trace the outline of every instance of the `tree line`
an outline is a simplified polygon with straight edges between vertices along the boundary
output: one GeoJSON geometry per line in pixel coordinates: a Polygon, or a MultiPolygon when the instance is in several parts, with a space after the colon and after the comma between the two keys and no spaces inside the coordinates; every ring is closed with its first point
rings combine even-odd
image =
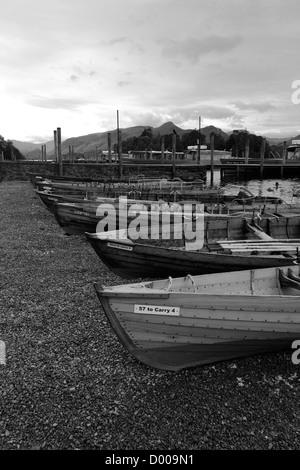
{"type": "MultiPolygon", "coordinates": [[[[263,137],[241,131],[238,133],[232,133],[226,140],[221,134],[215,133],[214,140],[214,150],[220,150],[231,151],[233,156],[239,157],[244,157],[247,136],[249,139],[249,157],[255,158],[259,158],[263,137]]],[[[159,134],[153,134],[152,129],[148,126],[139,137],[131,137],[122,142],[122,153],[127,153],[130,151],[160,151],[161,149],[162,136],[159,134]]],[[[199,135],[199,131],[193,129],[192,131],[185,133],[180,136],[176,133],[176,152],[185,152],[188,146],[196,146],[198,143],[199,135]]],[[[165,150],[172,151],[173,143],[173,134],[164,135],[164,144],[165,150]]],[[[206,137],[204,134],[200,134],[200,145],[207,145],[208,150],[210,150],[210,141],[206,143],[206,137]]],[[[269,158],[271,149],[269,144],[266,140],[265,149],[265,157],[269,158]]],[[[118,146],[116,143],[114,147],[114,152],[118,153],[118,146]]]]}
{"type": "MultiPolygon", "coordinates": [[[[241,131],[237,133],[235,131],[225,139],[220,133],[215,133],[214,140],[214,149],[219,150],[232,151],[232,156],[241,158],[245,156],[245,151],[246,139],[249,138],[249,158],[259,158],[263,137],[241,131]]],[[[162,143],[162,136],[153,132],[151,127],[146,127],[139,137],[130,137],[122,142],[122,153],[127,153],[130,151],[160,151],[162,143]]],[[[197,146],[199,137],[199,131],[195,129],[189,132],[184,133],[180,136],[174,131],[176,135],[176,152],[185,152],[189,146],[197,146]]],[[[5,160],[26,160],[25,156],[14,146],[12,141],[6,140],[0,134],[0,157],[2,153],[5,160]]],[[[164,136],[164,147],[166,151],[172,151],[173,145],[173,133],[164,136]]],[[[269,158],[272,153],[280,153],[280,148],[273,148],[266,140],[265,147],[265,157],[269,158]]],[[[205,134],[200,133],[200,145],[207,145],[208,150],[210,150],[210,138],[207,143],[205,134]]],[[[118,154],[118,143],[113,146],[114,153],[118,154]]]]}
{"type": "Polygon", "coordinates": [[[3,156],[4,160],[25,160],[25,156],[14,146],[12,141],[8,140],[5,140],[3,136],[0,135],[0,156],[4,155],[3,156]]]}

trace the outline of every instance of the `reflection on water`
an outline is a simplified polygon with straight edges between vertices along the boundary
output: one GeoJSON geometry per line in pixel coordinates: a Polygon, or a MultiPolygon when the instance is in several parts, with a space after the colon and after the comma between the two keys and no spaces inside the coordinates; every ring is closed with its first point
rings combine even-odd
{"type": "MultiPolygon", "coordinates": [[[[225,193],[229,194],[232,193],[234,186],[243,186],[250,190],[254,195],[263,196],[273,196],[278,197],[289,203],[298,201],[300,203],[300,197],[292,196],[296,189],[300,190],[300,178],[280,179],[281,178],[273,179],[254,179],[245,181],[241,180],[227,180],[221,184],[220,177],[220,170],[214,170],[214,186],[225,188],[225,193]]],[[[210,183],[210,172],[207,173],[207,182],[210,183]]]]}

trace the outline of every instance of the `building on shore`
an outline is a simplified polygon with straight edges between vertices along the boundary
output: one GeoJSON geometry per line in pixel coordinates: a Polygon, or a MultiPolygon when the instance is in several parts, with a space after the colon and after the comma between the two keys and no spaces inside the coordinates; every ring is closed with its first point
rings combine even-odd
{"type": "Polygon", "coordinates": [[[300,140],[292,140],[291,144],[287,147],[287,160],[299,160],[300,162],[300,140]]]}

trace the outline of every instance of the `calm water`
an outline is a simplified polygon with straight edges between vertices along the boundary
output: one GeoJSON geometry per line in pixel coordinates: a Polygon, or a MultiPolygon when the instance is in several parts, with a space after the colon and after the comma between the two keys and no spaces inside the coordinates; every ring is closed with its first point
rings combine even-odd
{"type": "MultiPolygon", "coordinates": [[[[220,187],[221,186],[225,188],[225,193],[229,193],[232,192],[233,186],[243,186],[249,189],[254,195],[265,196],[277,196],[281,198],[288,203],[299,201],[300,203],[300,198],[293,197],[293,193],[295,189],[300,190],[300,178],[288,179],[262,179],[264,180],[256,179],[246,181],[240,180],[238,181],[234,180],[221,184],[220,177],[220,171],[215,169],[214,176],[214,186],[220,187]],[[278,187],[276,189],[276,183],[278,183],[278,187]]],[[[207,177],[207,182],[210,183],[210,172],[208,172],[207,177]]]]}

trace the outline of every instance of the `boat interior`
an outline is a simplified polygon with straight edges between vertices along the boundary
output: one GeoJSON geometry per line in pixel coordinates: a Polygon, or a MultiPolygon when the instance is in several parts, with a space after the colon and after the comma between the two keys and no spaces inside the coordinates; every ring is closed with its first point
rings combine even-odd
{"type": "Polygon", "coordinates": [[[299,265],[291,265],[291,266],[282,268],[281,267],[241,271],[237,272],[212,274],[207,275],[195,276],[187,275],[186,277],[174,278],[169,277],[168,279],[147,282],[143,283],[131,284],[130,287],[144,287],[148,289],[158,290],[162,290],[170,292],[178,292],[221,295],[219,294],[234,295],[257,295],[272,296],[277,295],[300,296],[300,269],[299,265]]]}
{"type": "Polygon", "coordinates": [[[190,220],[182,224],[171,224],[166,222],[159,225],[149,225],[141,226],[138,230],[138,222],[129,224],[128,230],[116,231],[109,231],[95,235],[99,238],[114,240],[129,244],[135,243],[178,250],[210,252],[214,253],[239,254],[246,256],[259,254],[284,256],[293,259],[299,259],[300,239],[300,216],[273,218],[260,220],[258,225],[257,221],[244,218],[229,218],[211,219],[203,216],[194,220],[190,220]]]}

